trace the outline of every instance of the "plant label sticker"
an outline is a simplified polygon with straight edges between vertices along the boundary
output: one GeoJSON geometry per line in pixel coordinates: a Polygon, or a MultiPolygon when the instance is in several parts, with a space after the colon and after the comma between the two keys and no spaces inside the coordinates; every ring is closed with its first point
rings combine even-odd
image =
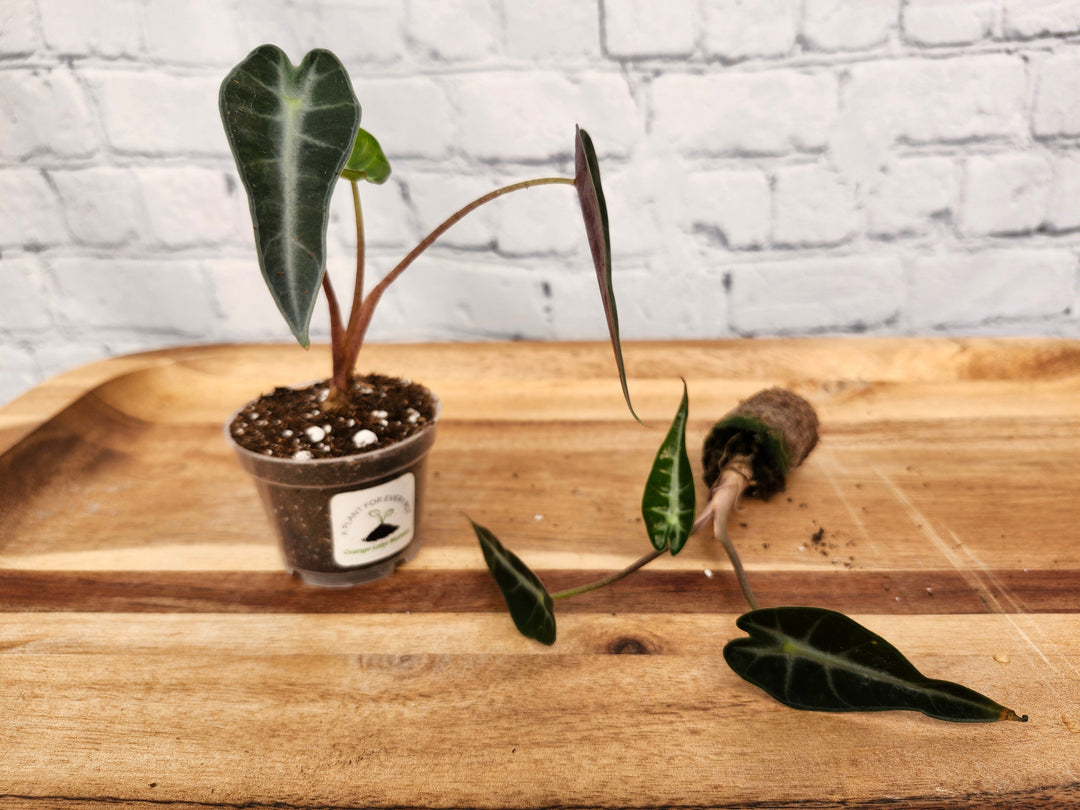
{"type": "Polygon", "coordinates": [[[333,540],[334,561],[341,567],[355,567],[373,563],[391,556],[406,548],[412,541],[414,533],[415,493],[415,475],[409,471],[392,480],[370,488],[340,493],[330,498],[330,512],[333,540]]]}

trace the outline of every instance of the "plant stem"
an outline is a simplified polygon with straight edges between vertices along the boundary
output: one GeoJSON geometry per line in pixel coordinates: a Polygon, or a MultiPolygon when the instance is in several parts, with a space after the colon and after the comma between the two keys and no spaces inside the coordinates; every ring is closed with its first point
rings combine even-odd
{"type": "MultiPolygon", "coordinates": [[[[350,180],[355,216],[356,242],[356,264],[353,294],[348,325],[345,334],[352,335],[356,328],[356,322],[359,317],[362,302],[364,281],[365,256],[366,252],[364,223],[359,188],[359,180],[350,180]]],[[[350,374],[355,364],[355,356],[346,356],[346,365],[350,374]]]]}
{"type": "Polygon", "coordinates": [[[345,362],[345,334],[343,329],[340,308],[328,273],[323,273],[322,288],[327,300],[330,318],[332,362],[332,389],[331,393],[348,391],[348,367],[345,362]]]}
{"type": "Polygon", "coordinates": [[[486,194],[463,207],[451,215],[432,231],[419,243],[371,290],[355,313],[355,320],[351,317],[347,336],[350,367],[357,357],[376,306],[385,291],[412,263],[419,256],[452,226],[477,208],[511,192],[527,189],[535,186],[557,184],[575,185],[574,178],[548,177],[523,181],[500,188],[486,194]]]}
{"type": "Polygon", "coordinates": [[[654,550],[653,550],[635,562],[618,572],[610,575],[600,580],[580,586],[551,594],[551,599],[564,599],[591,591],[613,583],[631,574],[657,558],[668,550],[654,550]]]}
{"type": "Polygon", "coordinates": [[[713,487],[707,512],[711,513],[714,535],[723,547],[733,567],[739,586],[751,609],[757,610],[759,605],[749,583],[740,558],[728,533],[727,524],[739,498],[750,482],[752,467],[751,456],[736,456],[723,467],[720,477],[713,487]]]}

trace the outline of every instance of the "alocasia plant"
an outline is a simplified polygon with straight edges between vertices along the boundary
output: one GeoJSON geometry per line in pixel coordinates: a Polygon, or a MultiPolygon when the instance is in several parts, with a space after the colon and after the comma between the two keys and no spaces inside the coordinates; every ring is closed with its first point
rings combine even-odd
{"type": "Polygon", "coordinates": [[[320,288],[325,295],[330,314],[332,373],[325,410],[346,408],[356,361],[374,313],[385,291],[440,235],[473,210],[509,193],[541,185],[564,184],[576,188],[624,395],[633,414],[623,363],[613,287],[608,219],[596,154],[587,132],[574,128],[575,177],[539,177],[496,189],[466,205],[438,225],[364,295],[364,226],[359,183],[384,183],[390,175],[390,164],[375,137],[360,127],[361,109],[345,67],[331,51],[316,49],[294,66],[282,50],[270,44],[256,48],[226,76],[220,88],[218,108],[249,202],[259,263],[267,286],[298,343],[309,346],[309,325],[320,288]],[[326,270],[326,240],[331,196],[340,177],[350,183],[355,214],[357,241],[354,293],[346,322],[326,270]]]}

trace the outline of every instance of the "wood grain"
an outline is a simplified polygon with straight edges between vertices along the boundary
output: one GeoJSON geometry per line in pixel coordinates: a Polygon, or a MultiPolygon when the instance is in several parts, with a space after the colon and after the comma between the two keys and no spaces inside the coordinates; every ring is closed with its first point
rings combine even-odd
{"type": "Polygon", "coordinates": [[[0,808],[626,807],[1073,807],[1080,799],[1080,629],[1080,343],[1056,340],[818,339],[633,344],[624,347],[635,406],[653,429],[638,427],[626,413],[607,346],[600,343],[371,346],[363,362],[428,383],[444,402],[420,556],[389,580],[350,590],[314,590],[286,577],[252,487],[221,439],[221,424],[240,403],[271,386],[326,376],[326,349],[303,353],[290,346],[194,347],[120,358],[60,375],[0,411],[0,808]],[[908,713],[837,715],[796,712],[778,705],[728,671],[720,655],[743,606],[721,551],[704,537],[618,585],[558,605],[559,641],[549,649],[518,637],[486,572],[464,513],[486,524],[559,590],[621,567],[648,549],[638,514],[641,483],[681,393],[680,375],[690,384],[689,444],[696,449],[715,418],[764,385],[784,384],[811,400],[822,421],[822,443],[771,502],[747,501],[731,528],[762,603],[810,603],[846,611],[897,645],[925,674],[963,682],[1032,717],[1027,725],[953,726],[908,713]]]}

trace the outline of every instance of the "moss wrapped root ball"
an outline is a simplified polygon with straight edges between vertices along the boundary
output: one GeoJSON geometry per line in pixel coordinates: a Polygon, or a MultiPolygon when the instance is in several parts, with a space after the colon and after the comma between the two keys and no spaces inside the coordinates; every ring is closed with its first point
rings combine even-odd
{"type": "Polygon", "coordinates": [[[738,455],[752,457],[753,478],[748,493],[764,499],[784,490],[788,473],[802,462],[818,442],[818,418],[812,406],[797,394],[781,388],[771,388],[759,392],[741,403],[713,426],[704,443],[703,463],[705,480],[710,487],[715,483],[725,462],[738,455]]]}

